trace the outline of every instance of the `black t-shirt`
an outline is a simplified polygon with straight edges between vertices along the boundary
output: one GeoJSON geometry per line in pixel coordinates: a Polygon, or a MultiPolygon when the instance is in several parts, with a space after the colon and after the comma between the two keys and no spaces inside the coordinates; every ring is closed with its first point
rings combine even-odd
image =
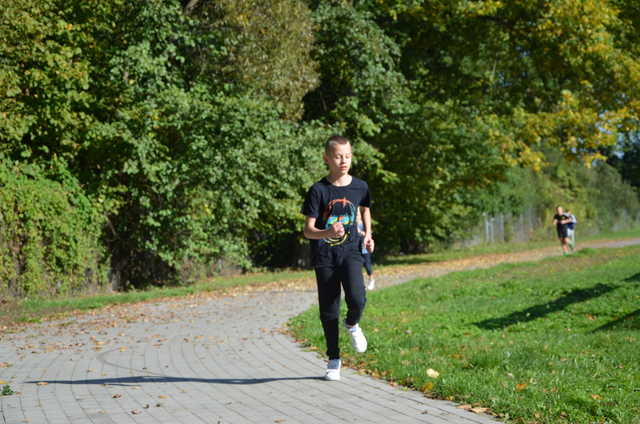
{"type": "Polygon", "coordinates": [[[360,256],[360,249],[359,245],[360,237],[357,228],[357,212],[359,206],[370,207],[371,202],[369,190],[366,182],[353,176],[350,185],[339,187],[333,185],[325,178],[317,182],[308,190],[301,212],[306,216],[316,218],[315,227],[321,230],[327,229],[336,222],[342,222],[346,233],[341,237],[311,241],[313,263],[315,267],[336,265],[336,261],[345,256],[355,252],[360,256]]]}
{"type": "Polygon", "coordinates": [[[556,225],[557,229],[566,228],[567,224],[563,224],[559,221],[570,219],[569,218],[568,216],[564,214],[560,215],[559,214],[555,214],[553,219],[557,221],[556,225]]]}

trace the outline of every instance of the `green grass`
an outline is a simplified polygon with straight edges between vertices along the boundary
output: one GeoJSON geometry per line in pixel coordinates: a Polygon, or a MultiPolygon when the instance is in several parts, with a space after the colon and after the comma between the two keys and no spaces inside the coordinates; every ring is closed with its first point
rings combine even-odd
{"type": "MultiPolygon", "coordinates": [[[[422,279],[370,293],[362,325],[369,339],[369,350],[363,355],[353,354],[344,337],[341,341],[344,361],[355,368],[426,393],[431,396],[488,408],[502,418],[515,423],[640,423],[640,246],[618,249],[586,249],[574,255],[550,258],[539,262],[501,265],[491,269],[459,272],[432,279],[422,279]],[[435,378],[426,374],[429,368],[440,374],[435,378]]],[[[325,348],[316,307],[291,320],[291,328],[298,338],[322,352],[325,348]]]]}

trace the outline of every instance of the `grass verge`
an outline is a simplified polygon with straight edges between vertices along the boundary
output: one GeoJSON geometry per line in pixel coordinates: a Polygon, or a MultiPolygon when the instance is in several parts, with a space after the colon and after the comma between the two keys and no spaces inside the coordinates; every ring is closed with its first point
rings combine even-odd
{"type": "MultiPolygon", "coordinates": [[[[489,411],[512,423],[640,423],[640,279],[639,246],[618,249],[585,249],[572,256],[551,258],[538,262],[501,265],[491,269],[459,272],[432,279],[423,279],[371,293],[362,323],[369,340],[369,350],[364,355],[354,355],[342,337],[343,359],[348,365],[378,377],[424,392],[429,396],[457,401],[477,411],[489,411]]],[[[324,343],[316,307],[291,320],[291,327],[296,336],[314,349],[324,351],[324,343]]]]}

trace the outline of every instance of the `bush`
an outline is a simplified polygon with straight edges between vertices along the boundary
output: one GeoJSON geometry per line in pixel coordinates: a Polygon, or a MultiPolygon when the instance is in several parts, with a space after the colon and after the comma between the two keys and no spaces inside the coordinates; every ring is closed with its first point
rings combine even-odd
{"type": "Polygon", "coordinates": [[[101,263],[103,252],[99,242],[102,221],[100,215],[77,183],[64,169],[58,173],[63,183],[50,179],[43,169],[34,165],[19,165],[0,158],[0,295],[16,297],[41,296],[70,293],[104,284],[106,280],[105,269],[101,263]]]}

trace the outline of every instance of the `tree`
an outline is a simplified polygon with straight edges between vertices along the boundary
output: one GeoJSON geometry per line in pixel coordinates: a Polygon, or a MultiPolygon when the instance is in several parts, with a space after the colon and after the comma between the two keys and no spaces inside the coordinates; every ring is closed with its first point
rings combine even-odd
{"type": "Polygon", "coordinates": [[[419,103],[424,101],[455,102],[466,108],[494,130],[489,133],[493,143],[504,151],[506,156],[539,168],[542,160],[540,145],[554,145],[566,155],[584,157],[586,162],[597,156],[597,147],[615,143],[614,132],[626,125],[629,119],[638,114],[638,96],[640,84],[640,63],[632,51],[625,48],[636,36],[630,23],[638,10],[631,7],[632,2],[613,2],[589,0],[564,0],[521,2],[503,2],[488,0],[470,2],[461,0],[448,2],[399,0],[382,3],[365,0],[355,3],[374,13],[380,25],[402,48],[401,65],[403,73],[412,83],[419,103]],[[628,6],[620,15],[614,5],[624,4],[628,6]]]}
{"type": "Polygon", "coordinates": [[[620,136],[619,150],[614,152],[609,152],[607,163],[617,169],[622,179],[640,191],[640,136],[638,132],[630,132],[620,136]]]}
{"type": "Polygon", "coordinates": [[[489,143],[486,123],[454,103],[423,100],[401,69],[401,45],[375,21],[375,14],[344,2],[318,2],[313,12],[318,29],[317,42],[313,56],[318,61],[321,74],[320,86],[305,97],[307,119],[321,119],[329,124],[337,126],[354,142],[357,162],[354,171],[371,182],[374,198],[374,218],[378,221],[376,233],[382,249],[412,251],[423,249],[435,241],[449,238],[473,212],[477,191],[500,178],[506,168],[499,150],[489,143]]]}
{"type": "MultiPolygon", "coordinates": [[[[303,50],[310,26],[297,2],[296,23],[266,28],[264,19],[247,27],[239,24],[240,13],[250,7],[227,4],[223,11],[231,15],[185,14],[179,1],[105,2],[100,4],[39,0],[23,6],[9,1],[3,16],[4,51],[9,59],[3,63],[1,84],[12,96],[2,100],[6,117],[0,135],[3,150],[17,160],[47,164],[61,158],[108,217],[104,238],[111,258],[112,274],[120,286],[155,284],[197,276],[225,257],[249,267],[247,241],[256,231],[273,234],[291,230],[299,218],[297,200],[321,163],[312,143],[326,134],[316,124],[300,125],[289,119],[301,110],[300,95],[313,80],[313,67],[293,47],[303,50]],[[271,62],[256,75],[245,75],[240,67],[250,63],[256,68],[261,59],[249,57],[256,52],[275,52],[287,60],[271,62]],[[292,70],[282,78],[294,81],[298,74],[303,76],[296,84],[273,86],[263,80],[291,66],[292,70]],[[283,47],[273,45],[279,34],[288,41],[283,47]]],[[[278,1],[279,11],[268,13],[287,24],[283,1],[278,1]]]]}
{"type": "MultiPolygon", "coordinates": [[[[226,80],[239,82],[269,97],[281,106],[283,117],[290,120],[297,120],[303,112],[302,97],[319,82],[315,63],[309,58],[314,37],[314,30],[309,10],[301,0],[272,0],[266,1],[248,0],[198,1],[183,1],[186,13],[198,19],[200,34],[214,31],[222,33],[221,40],[225,49],[229,52],[228,61],[221,66],[226,80]]],[[[221,69],[216,69],[220,64],[206,60],[202,62],[202,72],[219,74],[221,69]]]]}
{"type": "Polygon", "coordinates": [[[89,90],[91,66],[81,47],[92,42],[82,28],[83,23],[66,19],[64,14],[57,13],[62,6],[58,2],[43,0],[26,3],[4,0],[0,3],[0,54],[3,58],[0,64],[0,91],[5,94],[0,98],[0,150],[16,158],[43,157],[49,158],[54,155],[67,159],[75,156],[82,145],[84,133],[93,120],[89,108],[91,97],[89,90]]]}

